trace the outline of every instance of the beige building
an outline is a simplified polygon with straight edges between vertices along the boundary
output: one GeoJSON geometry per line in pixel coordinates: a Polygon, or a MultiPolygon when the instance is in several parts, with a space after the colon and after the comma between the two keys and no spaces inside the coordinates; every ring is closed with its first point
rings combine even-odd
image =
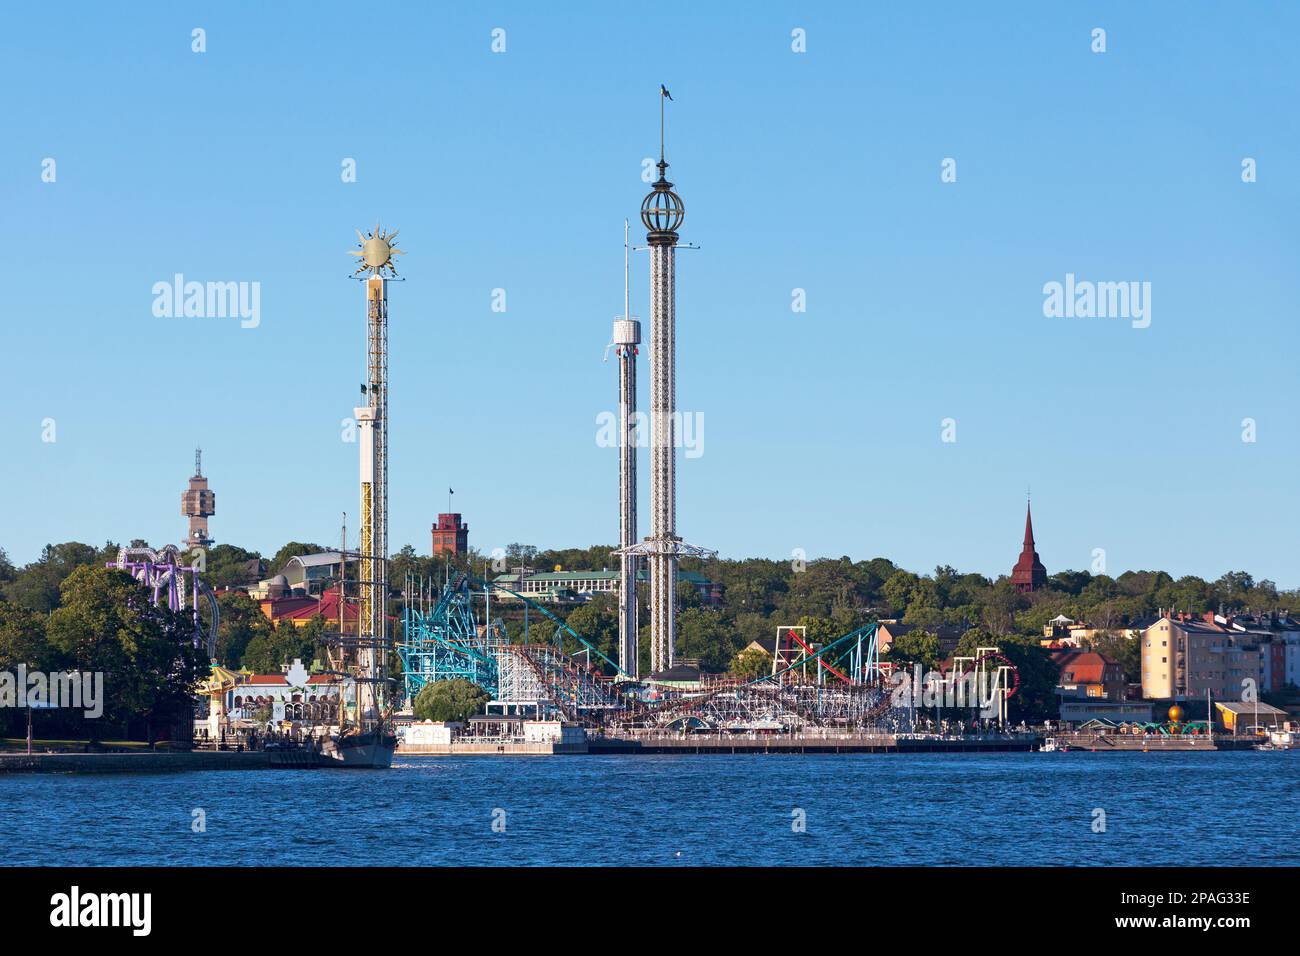
{"type": "Polygon", "coordinates": [[[1144,631],[1141,636],[1142,690],[1144,699],[1156,700],[1202,699],[1207,693],[1219,700],[1241,700],[1245,679],[1253,680],[1257,689],[1265,686],[1265,655],[1258,635],[1232,626],[1227,620],[1212,614],[1199,616],[1167,613],[1144,631]]]}

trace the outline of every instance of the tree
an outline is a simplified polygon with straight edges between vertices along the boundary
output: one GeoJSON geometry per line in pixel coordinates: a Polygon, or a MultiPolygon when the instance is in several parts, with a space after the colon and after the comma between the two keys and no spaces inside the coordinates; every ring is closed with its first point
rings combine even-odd
{"type": "Polygon", "coordinates": [[[935,669],[942,655],[941,646],[937,635],[921,629],[915,629],[897,637],[886,654],[887,660],[899,663],[920,663],[925,670],[935,669]]]}
{"type": "MultiPolygon", "coordinates": [[[[19,665],[24,665],[30,670],[48,671],[51,660],[51,653],[46,640],[44,617],[24,607],[0,600],[0,671],[13,673],[19,665]]],[[[19,712],[13,709],[0,709],[0,736],[9,731],[17,732],[23,720],[19,712]]]]}
{"type": "MultiPolygon", "coordinates": [[[[591,601],[576,608],[569,615],[566,622],[570,628],[594,645],[599,651],[612,660],[617,660],[618,619],[614,605],[615,597],[610,594],[596,594],[591,601]]],[[[604,663],[593,656],[591,663],[597,665],[604,663]]],[[[577,650],[578,656],[584,656],[582,647],[577,650]]],[[[572,642],[571,635],[567,638],[572,642]]]]}
{"type": "Polygon", "coordinates": [[[257,673],[279,674],[283,667],[290,664],[296,659],[309,665],[316,655],[316,644],[308,627],[299,628],[288,618],[281,620],[275,628],[257,632],[249,642],[242,657],[242,667],[257,673]]]}
{"type": "Polygon", "coordinates": [[[425,685],[417,695],[413,705],[413,712],[416,719],[438,721],[463,721],[476,714],[480,713],[490,698],[485,690],[472,682],[461,678],[456,678],[425,685]]]}
{"type": "Polygon", "coordinates": [[[0,547],[0,586],[14,579],[18,573],[16,568],[9,558],[4,548],[0,547]]]}
{"type": "Polygon", "coordinates": [[[882,596],[891,610],[899,614],[904,613],[911,602],[920,579],[917,575],[900,569],[894,572],[884,583],[882,587],[882,596]]]}
{"type": "Polygon", "coordinates": [[[255,637],[269,635],[272,625],[257,603],[241,591],[228,591],[218,595],[220,614],[216,651],[217,660],[231,667],[237,667],[243,659],[250,644],[255,637]]]}
{"type": "Polygon", "coordinates": [[[8,583],[4,585],[4,598],[36,612],[47,613],[58,607],[60,599],[60,587],[66,578],[76,569],[83,566],[101,563],[109,559],[103,551],[97,551],[93,546],[74,541],[55,545],[47,544],[38,560],[26,566],[8,583]]]}
{"type": "Polygon", "coordinates": [[[205,569],[202,575],[203,580],[214,588],[233,588],[256,584],[262,572],[260,554],[228,544],[217,544],[208,549],[205,558],[205,569]],[[249,563],[257,560],[260,570],[256,573],[250,572],[249,563]]]}
{"type": "Polygon", "coordinates": [[[751,647],[742,650],[733,658],[730,667],[730,673],[735,676],[746,679],[751,679],[772,673],[773,657],[763,649],[755,647],[751,647]]]}
{"type": "Polygon", "coordinates": [[[988,632],[1001,635],[1010,633],[1014,629],[1016,613],[1027,607],[1029,603],[1022,594],[1016,591],[1009,579],[1003,578],[990,588],[985,598],[981,624],[988,632]]]}
{"type": "Polygon", "coordinates": [[[735,652],[731,631],[726,625],[719,611],[705,608],[689,608],[678,613],[676,657],[698,659],[703,670],[713,672],[721,672],[727,669],[735,652]]]}
{"type": "Polygon", "coordinates": [[[50,670],[51,652],[46,639],[44,617],[20,605],[0,600],[0,670],[11,671],[20,664],[25,664],[29,670],[50,670]]]}
{"type": "Polygon", "coordinates": [[[280,574],[289,560],[295,557],[322,552],[326,550],[321,546],[313,543],[289,542],[279,549],[272,559],[268,567],[269,572],[273,574],[280,574]]]}
{"type": "Polygon", "coordinates": [[[1141,681],[1141,637],[1133,638],[1112,632],[1095,635],[1088,643],[1089,649],[1115,660],[1123,669],[1126,682],[1137,683],[1141,681]]]}
{"type": "Polygon", "coordinates": [[[83,565],[72,572],[61,585],[61,606],[50,615],[46,628],[50,647],[59,659],[58,666],[77,671],[103,674],[105,715],[111,719],[145,718],[151,743],[155,718],[175,718],[190,713],[194,688],[206,669],[203,652],[192,644],[189,620],[183,615],[151,605],[146,591],[124,571],[83,565]]]}
{"type": "Polygon", "coordinates": [[[1079,595],[1091,580],[1091,572],[1085,571],[1063,570],[1050,576],[1048,580],[1048,586],[1056,590],[1075,596],[1079,595]]]}

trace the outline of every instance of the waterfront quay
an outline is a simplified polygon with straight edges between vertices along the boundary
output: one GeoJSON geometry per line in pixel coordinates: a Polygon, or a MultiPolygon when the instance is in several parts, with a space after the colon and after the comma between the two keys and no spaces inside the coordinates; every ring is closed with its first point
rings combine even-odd
{"type": "Polygon", "coordinates": [[[813,733],[786,734],[706,734],[696,733],[681,735],[646,734],[618,737],[593,737],[588,740],[588,752],[594,754],[683,754],[803,753],[809,754],[1031,751],[1039,745],[1043,736],[1033,733],[962,735],[918,735],[883,733],[813,733]]]}
{"type": "Polygon", "coordinates": [[[557,741],[488,740],[471,737],[453,738],[450,742],[415,746],[399,745],[398,754],[404,756],[589,754],[593,755],[795,753],[812,754],[865,753],[1028,751],[1037,748],[1043,737],[1036,733],[971,735],[914,735],[883,733],[815,733],[790,734],[726,733],[591,735],[580,741],[564,743],[557,741]]]}
{"type": "Polygon", "coordinates": [[[1261,738],[1250,736],[1245,737],[1221,734],[1209,735],[1115,734],[1103,734],[1083,732],[1056,734],[1056,742],[1062,749],[1107,752],[1225,751],[1252,749],[1261,738]]]}

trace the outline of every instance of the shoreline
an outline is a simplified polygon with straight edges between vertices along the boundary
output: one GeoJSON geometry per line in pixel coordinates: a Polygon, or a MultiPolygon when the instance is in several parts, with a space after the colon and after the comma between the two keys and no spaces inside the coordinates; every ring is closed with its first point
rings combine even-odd
{"type": "MultiPolygon", "coordinates": [[[[470,741],[407,748],[399,745],[394,757],[463,756],[622,756],[631,755],[832,754],[887,753],[897,754],[1035,752],[1041,745],[1045,735],[1019,735],[955,738],[908,737],[889,734],[864,734],[839,736],[793,735],[778,737],[740,737],[724,735],[656,736],[617,738],[596,736],[582,743],[470,741]]],[[[176,751],[85,753],[0,753],[0,775],[15,773],[136,773],[284,769],[336,769],[305,760],[298,761],[285,751],[195,751],[176,751]]],[[[1185,737],[1062,735],[1055,738],[1071,752],[1103,753],[1236,752],[1252,749],[1254,741],[1248,738],[1219,737],[1215,739],[1185,737]]]]}

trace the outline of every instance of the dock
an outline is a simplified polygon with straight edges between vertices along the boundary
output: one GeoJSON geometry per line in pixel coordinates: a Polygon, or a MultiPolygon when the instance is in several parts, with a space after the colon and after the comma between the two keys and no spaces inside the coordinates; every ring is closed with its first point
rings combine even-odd
{"type": "Polygon", "coordinates": [[[1259,738],[1217,734],[1212,737],[1205,735],[1121,734],[1063,733],[1054,735],[1058,744],[1072,751],[1109,752],[1206,752],[1248,750],[1259,742],[1259,738]]]}
{"type": "Polygon", "coordinates": [[[799,734],[722,734],[638,735],[634,737],[591,737],[587,743],[588,752],[594,754],[708,754],[781,753],[804,754],[983,752],[1032,751],[1042,742],[1040,734],[997,734],[953,736],[891,734],[883,733],[841,734],[803,733],[799,734]]]}

